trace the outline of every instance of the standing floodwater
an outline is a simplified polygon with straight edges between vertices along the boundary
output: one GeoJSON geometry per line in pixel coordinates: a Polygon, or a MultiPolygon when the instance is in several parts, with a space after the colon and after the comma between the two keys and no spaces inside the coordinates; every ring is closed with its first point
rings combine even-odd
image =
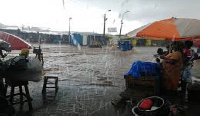
{"type": "MultiPolygon", "coordinates": [[[[44,58],[44,72],[48,73],[57,74],[59,75],[59,80],[58,84],[59,88],[55,98],[50,96],[54,96],[53,90],[49,92],[49,99],[45,102],[43,102],[42,97],[42,93],[43,79],[39,82],[30,82],[29,86],[33,105],[34,111],[30,113],[34,116],[44,116],[48,115],[53,116],[85,116],[96,115],[100,110],[104,112],[104,115],[114,116],[122,114],[118,111],[112,110],[109,109],[113,106],[109,103],[120,94],[125,88],[125,81],[123,76],[129,69],[133,62],[138,60],[145,61],[153,61],[153,55],[156,53],[157,47],[136,47],[131,51],[126,51],[114,50],[109,47],[97,48],[89,48],[86,46],[79,49],[75,46],[65,45],[52,45],[44,44],[41,45],[44,58]]],[[[14,52],[10,55],[15,55],[18,53],[14,52]]],[[[34,57],[34,54],[30,54],[30,56],[34,57]]],[[[22,115],[23,111],[18,114],[22,115]]]]}

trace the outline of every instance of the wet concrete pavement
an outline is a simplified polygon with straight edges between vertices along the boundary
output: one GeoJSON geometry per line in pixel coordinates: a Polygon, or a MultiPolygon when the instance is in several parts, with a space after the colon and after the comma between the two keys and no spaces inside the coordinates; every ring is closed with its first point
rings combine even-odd
{"type": "MultiPolygon", "coordinates": [[[[21,112],[16,104],[15,107],[17,112],[16,115],[19,116],[129,116],[133,115],[131,109],[137,102],[131,103],[125,103],[129,105],[124,105],[117,107],[111,104],[111,101],[119,98],[120,93],[125,90],[125,81],[123,76],[129,69],[133,62],[138,60],[145,61],[152,61],[154,52],[155,54],[158,47],[136,47],[131,51],[122,51],[114,50],[109,47],[99,48],[93,48],[83,47],[79,48],[75,46],[63,45],[51,45],[43,44],[42,48],[44,56],[44,71],[49,74],[59,74],[59,80],[58,84],[59,88],[57,93],[55,95],[54,90],[47,91],[48,95],[47,100],[42,100],[42,94],[43,80],[36,82],[29,82],[29,89],[31,96],[33,99],[32,103],[34,109],[33,111],[29,111],[26,103],[24,104],[24,108],[21,112]]],[[[198,75],[198,69],[197,71],[199,65],[195,65],[195,74],[198,75]]],[[[15,51],[9,56],[14,56],[19,53],[15,51]]],[[[34,54],[30,54],[31,57],[34,57],[34,54]]],[[[196,64],[200,63],[198,60],[196,64]]]]}

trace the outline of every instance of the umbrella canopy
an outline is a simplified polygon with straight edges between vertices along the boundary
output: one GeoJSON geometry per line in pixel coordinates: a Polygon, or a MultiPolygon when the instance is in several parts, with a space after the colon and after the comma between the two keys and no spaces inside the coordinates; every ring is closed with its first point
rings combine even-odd
{"type": "Polygon", "coordinates": [[[195,19],[183,18],[169,18],[171,19],[160,20],[162,21],[157,21],[147,25],[141,27],[128,33],[127,35],[133,37],[143,37],[148,39],[159,40],[163,39],[168,40],[190,40],[195,39],[200,37],[200,20],[195,19]]]}
{"type": "Polygon", "coordinates": [[[200,46],[200,40],[196,40],[198,41],[194,41],[193,44],[193,45],[200,46]]]}
{"type": "Polygon", "coordinates": [[[0,50],[4,50],[8,52],[12,51],[10,50],[12,49],[10,44],[5,41],[1,40],[0,41],[0,50]]]}
{"type": "Polygon", "coordinates": [[[0,39],[1,39],[9,43],[10,45],[11,43],[12,49],[13,50],[20,50],[26,48],[30,49],[31,48],[31,44],[30,44],[24,40],[19,37],[16,36],[5,32],[0,31],[0,39]]]}

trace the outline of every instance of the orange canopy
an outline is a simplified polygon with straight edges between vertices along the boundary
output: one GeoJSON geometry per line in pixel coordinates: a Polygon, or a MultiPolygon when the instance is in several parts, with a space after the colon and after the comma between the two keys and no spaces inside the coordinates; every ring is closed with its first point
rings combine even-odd
{"type": "Polygon", "coordinates": [[[133,37],[141,37],[149,39],[158,40],[164,40],[162,39],[169,40],[190,40],[198,38],[200,35],[200,20],[195,19],[179,18],[169,18],[171,19],[160,20],[162,21],[157,21],[147,25],[141,27],[128,33],[127,35],[133,37]]]}

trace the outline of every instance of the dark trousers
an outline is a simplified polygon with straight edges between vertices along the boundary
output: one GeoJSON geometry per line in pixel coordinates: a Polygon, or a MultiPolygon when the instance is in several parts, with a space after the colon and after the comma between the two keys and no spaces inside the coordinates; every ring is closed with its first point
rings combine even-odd
{"type": "Polygon", "coordinates": [[[0,77],[0,95],[3,97],[7,96],[4,94],[6,94],[5,90],[4,81],[3,83],[3,78],[0,77]]]}
{"type": "Polygon", "coordinates": [[[161,86],[162,82],[161,84],[161,78],[159,77],[155,77],[156,79],[155,80],[154,93],[155,95],[159,96],[161,93],[161,86]]]}
{"type": "Polygon", "coordinates": [[[181,82],[181,94],[182,104],[186,104],[188,101],[188,97],[187,90],[188,82],[182,81],[181,82]]]}

